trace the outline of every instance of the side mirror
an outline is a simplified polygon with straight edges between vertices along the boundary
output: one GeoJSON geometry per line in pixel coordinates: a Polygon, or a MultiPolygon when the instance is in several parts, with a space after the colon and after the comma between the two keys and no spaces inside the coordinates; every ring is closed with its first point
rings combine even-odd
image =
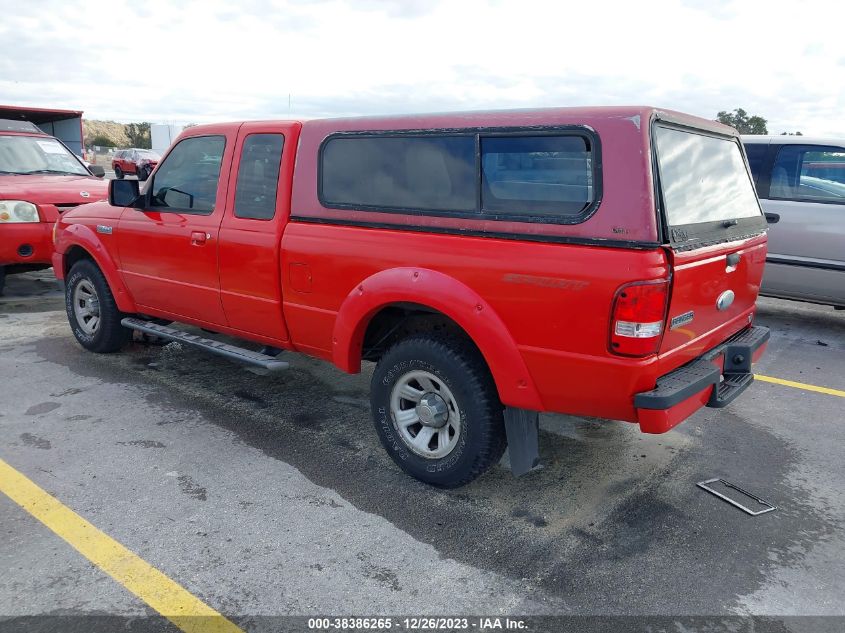
{"type": "Polygon", "coordinates": [[[164,201],[168,207],[183,209],[192,209],[194,205],[194,196],[174,187],[161,189],[159,192],[159,198],[164,200],[164,201]]]}
{"type": "Polygon", "coordinates": [[[109,193],[108,198],[110,206],[121,207],[131,206],[139,198],[139,184],[137,180],[129,180],[124,179],[120,180],[109,180],[109,193]]]}
{"type": "Polygon", "coordinates": [[[88,168],[92,175],[98,178],[103,178],[105,175],[105,171],[102,165],[89,165],[88,168]]]}
{"type": "Polygon", "coordinates": [[[768,224],[773,224],[778,223],[780,219],[780,215],[775,213],[770,212],[766,212],[764,215],[768,224]]]}

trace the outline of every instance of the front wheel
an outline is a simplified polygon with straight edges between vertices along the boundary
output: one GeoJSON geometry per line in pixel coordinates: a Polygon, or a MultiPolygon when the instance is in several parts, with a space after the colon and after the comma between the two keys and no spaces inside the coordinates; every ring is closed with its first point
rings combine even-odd
{"type": "Polygon", "coordinates": [[[379,362],[372,377],[371,402],[376,429],[382,443],[392,458],[405,472],[422,481],[440,487],[457,487],[475,479],[501,458],[506,446],[502,406],[490,373],[480,353],[468,343],[453,337],[441,338],[420,334],[401,341],[388,350],[379,362]]]}
{"type": "Polygon", "coordinates": [[[120,322],[124,315],[118,309],[112,293],[104,276],[98,267],[91,260],[82,260],[73,265],[67,276],[65,293],[67,316],[75,337],[82,346],[93,352],[106,353],[117,351],[132,339],[132,331],[122,326],[120,322]]]}
{"type": "Polygon", "coordinates": [[[137,176],[139,181],[146,181],[149,177],[151,170],[149,167],[138,167],[137,176]]]}

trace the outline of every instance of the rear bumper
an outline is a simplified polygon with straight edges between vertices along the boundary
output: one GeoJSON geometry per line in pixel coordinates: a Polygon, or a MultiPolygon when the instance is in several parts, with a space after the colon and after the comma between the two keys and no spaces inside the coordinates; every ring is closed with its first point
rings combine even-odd
{"type": "Polygon", "coordinates": [[[768,327],[752,326],[741,331],[693,361],[659,378],[654,389],[636,394],[634,400],[638,421],[643,432],[650,433],[662,433],[668,431],[703,406],[718,408],[724,407],[741,394],[753,381],[751,366],[764,352],[770,333],[768,327]]]}
{"type": "Polygon", "coordinates": [[[46,266],[51,265],[51,257],[53,252],[52,233],[53,222],[36,222],[31,223],[12,223],[0,225],[0,265],[21,264],[42,264],[46,266]]]}

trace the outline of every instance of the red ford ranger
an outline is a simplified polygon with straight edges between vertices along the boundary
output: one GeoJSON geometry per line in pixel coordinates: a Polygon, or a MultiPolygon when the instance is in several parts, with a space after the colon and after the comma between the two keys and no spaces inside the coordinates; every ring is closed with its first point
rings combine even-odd
{"type": "MultiPolygon", "coordinates": [[[[107,195],[107,184],[96,177],[67,147],[54,137],[45,134],[30,122],[0,119],[0,293],[2,293],[6,273],[50,267],[53,250],[52,229],[60,213],[86,202],[104,199],[107,195]]],[[[105,173],[99,167],[99,177],[105,173]]]]}
{"type": "Polygon", "coordinates": [[[111,181],[109,201],[86,205],[59,218],[53,268],[66,282],[66,307],[73,333],[84,348],[97,352],[118,351],[137,329],[271,369],[284,369],[283,349],[329,360],[345,372],[359,372],[362,360],[376,362],[370,395],[375,427],[386,450],[403,470],[430,484],[454,487],[476,478],[509,448],[512,469],[519,475],[537,465],[538,412],[557,412],[636,422],[645,433],[664,433],[703,406],[725,407],[752,382],[751,363],[763,353],[770,332],[752,324],[766,255],[766,227],[736,131],[711,121],[646,107],[533,110],[279,122],[233,123],[193,127],[181,134],[140,192],[137,181],[111,181]],[[266,346],[260,351],[199,336],[161,323],[176,321],[266,346]]]}

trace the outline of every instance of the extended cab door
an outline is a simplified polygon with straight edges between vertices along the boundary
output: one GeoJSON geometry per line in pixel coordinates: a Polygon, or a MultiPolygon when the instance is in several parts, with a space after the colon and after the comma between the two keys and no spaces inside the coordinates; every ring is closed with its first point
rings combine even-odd
{"type": "Polygon", "coordinates": [[[301,123],[282,123],[255,122],[242,124],[235,147],[235,163],[230,173],[226,210],[220,229],[220,275],[222,304],[230,327],[282,343],[290,338],[283,317],[281,287],[281,237],[289,217],[293,166],[301,123]]]}
{"type": "Polygon", "coordinates": [[[142,208],[124,208],[118,227],[118,244],[123,278],[140,310],[153,315],[167,314],[177,320],[181,318],[225,326],[226,320],[221,304],[218,271],[218,236],[225,205],[228,179],[238,126],[222,125],[218,126],[203,126],[202,131],[182,138],[170,150],[145,188],[142,208]]]}
{"type": "Polygon", "coordinates": [[[660,354],[672,353],[683,362],[694,358],[750,324],[763,275],[766,252],[766,225],[742,151],[742,146],[736,137],[656,122],[653,129],[663,220],[668,236],[667,254],[671,264],[670,299],[660,354]]]}

